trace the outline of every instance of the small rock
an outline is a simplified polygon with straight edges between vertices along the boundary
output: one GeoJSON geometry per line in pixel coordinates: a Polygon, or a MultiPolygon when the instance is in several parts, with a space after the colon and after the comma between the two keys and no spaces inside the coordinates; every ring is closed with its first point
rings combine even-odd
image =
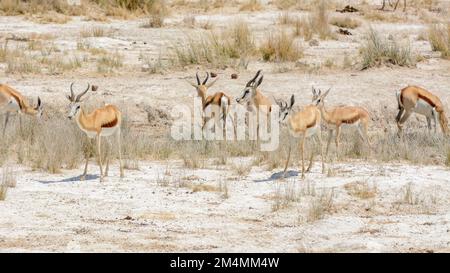
{"type": "Polygon", "coordinates": [[[238,74],[234,73],[232,74],[231,75],[231,79],[238,79],[238,74]]]}
{"type": "Polygon", "coordinates": [[[210,76],[213,78],[217,77],[217,73],[213,72],[210,72],[210,76]]]}
{"type": "Polygon", "coordinates": [[[126,216],[123,220],[132,220],[134,219],[130,216],[126,216]]]}
{"type": "Polygon", "coordinates": [[[94,92],[98,90],[98,86],[96,85],[92,85],[91,88],[92,91],[94,92]]]}

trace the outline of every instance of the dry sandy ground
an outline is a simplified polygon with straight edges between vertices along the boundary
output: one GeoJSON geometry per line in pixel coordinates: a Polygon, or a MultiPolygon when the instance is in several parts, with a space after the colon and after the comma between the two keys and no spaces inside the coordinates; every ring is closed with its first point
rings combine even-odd
{"type": "MultiPolygon", "coordinates": [[[[140,170],[128,170],[125,179],[116,178],[118,171],[114,167],[106,183],[99,183],[96,175],[84,183],[77,180],[81,170],[68,170],[56,175],[31,170],[24,166],[15,166],[17,187],[9,190],[6,201],[0,203],[0,251],[206,251],[211,252],[252,251],[273,252],[367,251],[380,252],[450,251],[450,170],[442,166],[420,166],[359,161],[334,164],[331,178],[319,173],[318,163],[306,180],[302,180],[292,171],[293,176],[283,181],[273,179],[277,174],[255,166],[245,177],[236,177],[230,166],[192,170],[183,168],[180,161],[164,162],[139,162],[140,170]],[[323,212],[322,219],[309,219],[316,200],[324,189],[333,190],[333,203],[323,212]],[[349,194],[344,185],[355,182],[363,182],[377,189],[374,196],[366,199],[349,194]],[[277,199],[290,200],[280,209],[274,210],[277,199]],[[209,191],[195,191],[193,185],[209,185],[209,191]],[[229,189],[226,197],[224,188],[229,189]]],[[[99,26],[111,29],[112,36],[84,38],[93,46],[124,54],[126,67],[136,69],[117,75],[100,75],[86,71],[53,76],[7,75],[0,66],[0,81],[11,85],[30,97],[40,96],[46,104],[62,108],[66,103],[64,98],[71,81],[96,83],[100,88],[95,97],[98,101],[120,104],[135,125],[146,125],[145,104],[169,110],[178,103],[184,103],[194,97],[194,90],[183,80],[195,76],[196,66],[180,71],[152,74],[141,72],[138,56],[143,52],[154,59],[177,39],[195,30],[179,27],[183,15],[172,14],[163,30],[140,28],[144,20],[88,22],[76,17],[66,24],[37,24],[18,17],[0,17],[0,34],[3,38],[13,33],[19,36],[31,33],[58,34],[54,41],[60,49],[75,50],[81,28],[99,26]]],[[[397,107],[393,93],[408,84],[420,85],[439,95],[446,106],[450,104],[450,62],[436,57],[428,42],[416,38],[427,27],[416,20],[417,16],[408,14],[408,20],[393,23],[371,22],[372,27],[383,33],[406,37],[411,41],[413,51],[428,57],[413,68],[380,68],[363,71],[351,70],[321,70],[311,73],[298,69],[281,73],[279,66],[256,61],[250,63],[247,71],[240,71],[239,80],[230,80],[230,74],[236,71],[231,68],[218,72],[221,78],[212,91],[224,90],[233,96],[238,96],[246,82],[261,67],[266,74],[261,89],[270,96],[285,97],[295,93],[299,106],[309,102],[311,85],[333,89],[327,100],[329,104],[342,103],[364,105],[372,111],[393,114],[397,107]]],[[[311,47],[305,43],[305,57],[301,60],[309,65],[320,64],[332,57],[339,65],[344,55],[357,56],[360,40],[370,25],[366,22],[349,37],[341,37],[337,40],[320,41],[319,46],[311,47]]],[[[223,27],[234,18],[245,18],[251,25],[260,40],[268,28],[275,29],[279,11],[267,10],[253,13],[197,15],[199,21],[213,20],[216,27],[223,27]]],[[[91,165],[91,173],[98,174],[98,167],[91,165]]],[[[391,125],[393,116],[388,116],[384,122],[391,125]]]]}
{"type": "MultiPolygon", "coordinates": [[[[180,162],[141,162],[140,171],[128,171],[125,179],[110,178],[104,183],[99,183],[95,176],[84,182],[76,181],[80,171],[66,171],[59,175],[50,175],[21,168],[17,187],[9,191],[7,202],[1,202],[0,235],[0,251],[182,251],[229,252],[235,251],[250,252],[309,252],[330,251],[337,252],[450,251],[450,214],[448,197],[450,193],[450,171],[446,168],[354,162],[350,164],[337,164],[333,166],[334,176],[328,177],[320,173],[319,163],[305,181],[299,180],[294,171],[285,181],[273,180],[278,174],[254,167],[248,176],[237,178],[228,169],[205,169],[191,170],[183,169],[180,162]],[[314,193],[315,188],[315,196],[320,196],[323,189],[333,189],[333,205],[321,220],[309,221],[308,214],[314,193]],[[374,198],[365,199],[351,196],[344,188],[345,184],[364,181],[378,189],[374,198]],[[220,183],[228,188],[228,197],[224,197],[224,191],[193,191],[186,183],[218,187],[220,183]],[[284,208],[274,211],[276,196],[294,195],[298,199],[291,202],[284,208]],[[405,192],[411,182],[412,203],[405,202],[405,192]]],[[[117,169],[112,169],[112,176],[117,175],[117,169]]],[[[97,168],[91,165],[91,171],[96,172],[97,168]]]]}

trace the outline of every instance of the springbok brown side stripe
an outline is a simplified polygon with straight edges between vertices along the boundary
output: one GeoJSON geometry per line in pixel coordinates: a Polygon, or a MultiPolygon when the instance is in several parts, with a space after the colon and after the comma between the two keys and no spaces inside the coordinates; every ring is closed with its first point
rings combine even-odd
{"type": "Polygon", "coordinates": [[[102,125],[101,127],[104,128],[111,128],[116,126],[118,122],[118,120],[116,116],[115,119],[112,121],[102,125]]]}
{"type": "Polygon", "coordinates": [[[437,107],[436,106],[429,98],[424,96],[420,94],[419,95],[418,94],[419,98],[425,101],[430,105],[433,107],[437,107]]]}
{"type": "Polygon", "coordinates": [[[20,108],[21,111],[22,109],[23,111],[24,107],[23,103],[17,95],[12,92],[10,92],[10,94],[16,101],[20,108]]]}

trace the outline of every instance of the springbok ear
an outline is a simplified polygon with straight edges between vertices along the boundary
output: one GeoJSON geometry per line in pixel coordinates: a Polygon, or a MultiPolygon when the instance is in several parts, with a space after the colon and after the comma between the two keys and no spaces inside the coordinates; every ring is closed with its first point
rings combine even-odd
{"type": "Polygon", "coordinates": [[[216,77],[216,79],[215,79],[211,82],[205,85],[208,89],[209,88],[215,84],[219,78],[220,77],[216,77]]]}
{"type": "Polygon", "coordinates": [[[290,104],[289,108],[292,108],[295,102],[295,98],[293,94],[290,99],[290,104]]]}
{"type": "Polygon", "coordinates": [[[312,93],[315,97],[317,93],[313,85],[312,88],[312,93]]]}
{"type": "Polygon", "coordinates": [[[195,88],[196,88],[199,86],[193,82],[190,81],[186,79],[187,84],[188,83],[195,88]]]}

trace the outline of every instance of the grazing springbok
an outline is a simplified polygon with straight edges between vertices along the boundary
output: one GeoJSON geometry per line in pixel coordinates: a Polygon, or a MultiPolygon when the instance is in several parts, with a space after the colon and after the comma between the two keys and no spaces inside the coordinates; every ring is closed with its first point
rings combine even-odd
{"type": "Polygon", "coordinates": [[[242,104],[247,103],[247,107],[253,112],[257,112],[257,140],[259,140],[259,114],[260,112],[267,115],[267,121],[269,120],[269,116],[272,109],[273,102],[269,98],[262,94],[262,92],[257,88],[261,85],[264,76],[261,74],[262,70],[258,70],[256,74],[246,85],[241,95],[236,100],[237,103],[242,104]]]}
{"type": "Polygon", "coordinates": [[[323,119],[328,126],[328,130],[329,132],[326,150],[326,156],[328,152],[333,133],[335,133],[336,152],[338,155],[341,130],[342,127],[356,127],[359,135],[367,144],[370,151],[371,145],[368,135],[368,129],[370,118],[368,111],[362,107],[350,106],[338,106],[328,110],[325,107],[325,99],[331,89],[328,89],[324,94],[319,88],[318,92],[313,86],[312,91],[313,94],[312,101],[320,110],[323,119]]]}
{"type": "MultiPolygon", "coordinates": [[[[87,115],[81,107],[82,98],[88,91],[90,87],[89,83],[86,90],[77,95],[74,94],[73,87],[74,83],[72,83],[70,87],[70,95],[66,96],[70,100],[68,118],[70,119],[74,118],[79,128],[91,139],[96,138],[97,142],[97,158],[100,169],[100,181],[103,182],[104,176],[108,176],[109,162],[108,155],[106,159],[106,167],[105,174],[103,171],[101,153],[101,137],[106,137],[115,135],[117,137],[119,153],[120,169],[120,177],[123,178],[124,176],[121,151],[121,113],[117,107],[113,105],[105,105],[104,107],[98,108],[87,115]]],[[[87,173],[89,159],[89,155],[87,153],[84,172],[79,180],[84,180],[87,173]]]]}
{"type": "MultiPolygon", "coordinates": [[[[301,155],[302,167],[302,180],[305,176],[304,154],[305,146],[305,142],[307,138],[314,137],[314,140],[317,140],[319,144],[321,152],[322,168],[322,173],[325,173],[325,167],[321,131],[321,115],[320,111],[316,105],[308,105],[298,112],[292,113],[292,108],[295,102],[294,94],[292,95],[289,104],[283,101],[278,100],[276,101],[280,109],[279,115],[280,117],[280,122],[284,123],[286,122],[291,136],[301,138],[299,146],[301,155]]],[[[291,154],[291,142],[289,139],[289,146],[288,155],[283,173],[283,177],[285,178],[291,154]]],[[[314,152],[312,149],[311,153],[310,162],[306,172],[309,172],[312,168],[314,156],[314,152]]]]}
{"type": "Polygon", "coordinates": [[[396,118],[399,136],[401,136],[403,125],[413,112],[426,116],[429,131],[432,129],[432,120],[434,123],[434,129],[436,133],[436,126],[438,119],[444,135],[449,135],[448,122],[443,105],[439,98],[428,91],[422,88],[415,86],[409,86],[396,93],[399,111],[396,118]]]}
{"type": "MultiPolygon", "coordinates": [[[[394,6],[394,11],[396,10],[398,5],[400,1],[401,0],[397,0],[397,2],[396,0],[395,7],[390,0],[388,0],[389,7],[390,5],[391,7],[394,6]]],[[[382,7],[381,6],[380,10],[384,10],[386,4],[386,0],[383,0],[382,7]]],[[[404,6],[403,11],[406,11],[406,0],[404,0],[404,6]]]]}
{"type": "MultiPolygon", "coordinates": [[[[197,91],[197,96],[201,98],[202,102],[202,110],[205,114],[207,107],[216,107],[218,108],[213,110],[215,120],[215,124],[218,125],[220,119],[222,119],[224,123],[224,133],[226,126],[226,119],[229,113],[230,109],[231,101],[231,97],[223,92],[217,92],[212,95],[207,95],[208,89],[215,84],[218,79],[217,77],[214,81],[208,83],[210,73],[206,72],[206,78],[201,82],[197,71],[196,76],[196,83],[188,81],[197,91]],[[214,111],[218,111],[218,113],[215,113],[214,111]]],[[[210,117],[203,116],[202,132],[208,121],[213,117],[210,117]]]]}
{"type": "Polygon", "coordinates": [[[5,119],[3,131],[3,136],[5,135],[6,129],[9,119],[11,113],[16,113],[29,115],[37,117],[39,119],[41,118],[43,111],[43,105],[39,96],[37,100],[37,105],[34,107],[31,106],[26,98],[16,90],[9,86],[4,84],[0,84],[0,112],[5,114],[5,119]]]}

